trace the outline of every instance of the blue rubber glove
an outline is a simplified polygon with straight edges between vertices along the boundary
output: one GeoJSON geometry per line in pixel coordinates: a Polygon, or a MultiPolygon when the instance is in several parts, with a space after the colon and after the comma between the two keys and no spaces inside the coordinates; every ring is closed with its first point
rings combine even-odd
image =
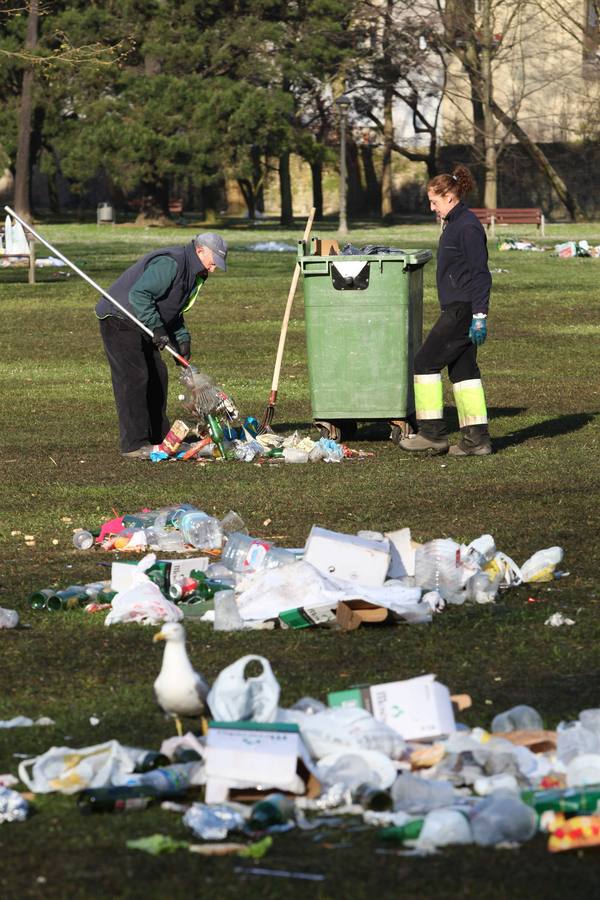
{"type": "Polygon", "coordinates": [[[470,339],[477,347],[482,345],[485,341],[487,336],[487,316],[484,314],[475,314],[472,319],[472,322],[469,331],[469,335],[470,339]]]}

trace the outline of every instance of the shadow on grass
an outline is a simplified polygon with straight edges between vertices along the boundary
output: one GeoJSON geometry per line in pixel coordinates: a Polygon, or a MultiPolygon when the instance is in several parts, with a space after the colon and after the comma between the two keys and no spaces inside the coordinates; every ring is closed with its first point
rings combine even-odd
{"type": "Polygon", "coordinates": [[[598,413],[575,413],[556,417],[516,431],[503,437],[494,438],[494,448],[496,452],[521,444],[531,439],[540,438],[554,438],[564,434],[568,434],[579,430],[591,422],[598,413]]]}

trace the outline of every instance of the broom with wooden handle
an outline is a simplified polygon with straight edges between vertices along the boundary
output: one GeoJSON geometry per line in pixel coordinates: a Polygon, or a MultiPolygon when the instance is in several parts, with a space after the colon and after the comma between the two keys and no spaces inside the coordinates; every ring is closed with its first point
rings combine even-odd
{"type": "MultiPolygon", "coordinates": [[[[296,261],[282,323],[269,400],[258,431],[259,434],[263,433],[271,426],[275,410],[281,366],[291,311],[300,273],[300,267],[298,261],[296,261]]],[[[316,211],[313,206],[310,211],[303,236],[304,243],[308,241],[316,211]]]]}

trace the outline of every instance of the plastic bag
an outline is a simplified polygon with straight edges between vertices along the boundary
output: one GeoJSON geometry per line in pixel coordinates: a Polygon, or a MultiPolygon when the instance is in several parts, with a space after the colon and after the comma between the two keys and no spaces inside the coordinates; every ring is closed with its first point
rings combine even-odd
{"type": "Polygon", "coordinates": [[[11,629],[16,627],[19,623],[19,616],[17,611],[3,608],[0,607],[0,629],[11,629]]]}
{"type": "Polygon", "coordinates": [[[522,579],[524,583],[534,583],[545,582],[553,580],[555,567],[563,560],[563,549],[557,546],[554,546],[537,552],[525,562],[521,568],[522,579]]]}
{"type": "Polygon", "coordinates": [[[246,655],[220,672],[209,693],[207,700],[213,719],[220,721],[241,721],[272,722],[276,720],[280,688],[267,659],[256,655],[246,655]],[[246,677],[245,670],[249,663],[255,661],[260,663],[263,670],[260,675],[246,677]]]}
{"type": "Polygon", "coordinates": [[[317,777],[321,784],[330,786],[340,784],[346,789],[351,791],[356,789],[359,785],[369,784],[385,790],[391,787],[397,776],[397,771],[395,766],[387,755],[377,751],[361,750],[355,749],[350,752],[345,750],[334,752],[320,759],[316,769],[317,777]]]}
{"type": "Polygon", "coordinates": [[[304,716],[299,722],[302,737],[313,757],[319,759],[331,753],[347,748],[379,751],[392,759],[401,759],[406,749],[406,743],[397,732],[384,723],[377,720],[366,710],[358,708],[349,708],[339,707],[322,712],[304,716]]]}
{"type": "Polygon", "coordinates": [[[177,622],[183,618],[183,612],[173,603],[164,597],[157,585],[144,575],[145,580],[141,580],[136,584],[118,593],[112,600],[112,607],[107,616],[104,624],[108,626],[114,624],[124,622],[134,622],[153,625],[163,622],[177,622]]]}
{"type": "Polygon", "coordinates": [[[122,746],[115,740],[101,744],[77,749],[66,747],[52,747],[40,756],[22,761],[18,768],[19,779],[34,793],[50,793],[55,791],[65,794],[73,794],[91,787],[102,787],[110,785],[113,779],[134,771],[136,751],[122,746]]]}
{"type": "Polygon", "coordinates": [[[23,821],[28,817],[30,809],[28,801],[17,791],[0,787],[0,823],[11,822],[18,822],[23,821]]]}

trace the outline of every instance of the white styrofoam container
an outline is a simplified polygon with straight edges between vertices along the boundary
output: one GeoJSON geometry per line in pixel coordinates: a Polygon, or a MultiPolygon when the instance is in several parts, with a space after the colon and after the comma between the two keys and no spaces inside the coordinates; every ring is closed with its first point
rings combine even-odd
{"type": "Polygon", "coordinates": [[[390,552],[389,541],[373,541],[356,536],[331,531],[317,526],[313,526],[306,542],[303,560],[311,564],[323,575],[367,586],[380,586],[384,583],[390,563],[390,552]]]}

